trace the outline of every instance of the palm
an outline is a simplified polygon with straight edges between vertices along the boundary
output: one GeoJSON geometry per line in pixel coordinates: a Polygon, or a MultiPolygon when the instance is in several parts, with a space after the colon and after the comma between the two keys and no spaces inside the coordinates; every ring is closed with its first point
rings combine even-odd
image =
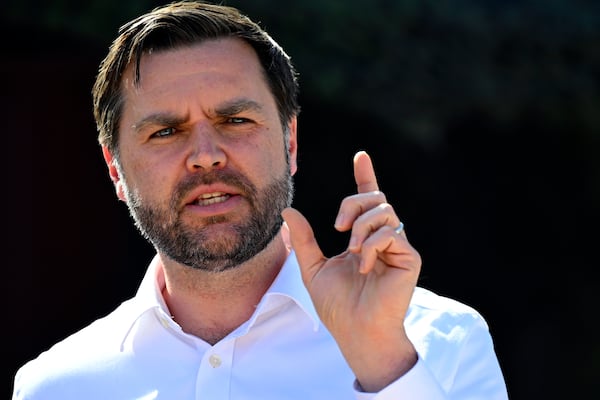
{"type": "MultiPolygon", "coordinates": [[[[317,271],[306,284],[318,312],[323,322],[332,333],[355,330],[359,327],[367,327],[372,331],[371,335],[379,335],[377,331],[383,327],[382,321],[385,321],[385,329],[389,329],[389,323],[397,326],[398,330],[402,326],[408,303],[414,286],[410,273],[401,268],[388,268],[386,264],[390,260],[377,260],[372,271],[367,274],[359,273],[359,255],[347,251],[334,257],[327,259],[319,266],[317,271]]],[[[392,258],[400,258],[399,254],[392,258]]]]}
{"type": "Polygon", "coordinates": [[[392,208],[385,200],[385,196],[379,191],[370,158],[364,153],[355,157],[354,170],[358,193],[343,200],[335,227],[341,231],[352,230],[353,241],[345,252],[327,259],[320,250],[308,221],[297,211],[289,209],[283,213],[290,228],[292,243],[297,255],[306,287],[323,322],[333,334],[343,337],[351,332],[375,337],[382,334],[384,329],[403,331],[403,322],[417,279],[420,266],[420,256],[408,242],[404,233],[398,234],[393,230],[400,222],[392,208]]]}

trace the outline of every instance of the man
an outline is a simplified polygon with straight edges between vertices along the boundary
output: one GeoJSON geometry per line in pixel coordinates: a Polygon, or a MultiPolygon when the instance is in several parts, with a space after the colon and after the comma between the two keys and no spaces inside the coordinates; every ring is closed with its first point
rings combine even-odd
{"type": "Polygon", "coordinates": [[[102,151],[119,199],[125,201],[140,232],[152,243],[157,252],[135,296],[108,315],[62,341],[18,370],[12,399],[276,399],[507,399],[506,388],[485,320],[473,309],[416,287],[421,261],[418,252],[409,244],[400,219],[379,188],[367,153],[358,151],[353,161],[357,193],[342,200],[335,224],[338,231],[352,231],[347,250],[331,259],[323,255],[307,220],[291,206],[297,154],[298,82],[290,59],[265,31],[233,8],[194,2],[181,2],[163,6],[124,25],[102,64],[93,89],[94,109],[102,151]]]}

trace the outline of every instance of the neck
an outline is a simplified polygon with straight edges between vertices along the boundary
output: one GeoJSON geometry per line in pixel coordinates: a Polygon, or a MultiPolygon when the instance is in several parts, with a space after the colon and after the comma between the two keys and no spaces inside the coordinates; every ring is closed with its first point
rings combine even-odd
{"type": "Polygon", "coordinates": [[[250,318],[257,305],[279,272],[288,254],[288,250],[280,234],[260,253],[250,260],[234,268],[218,273],[208,272],[181,265],[161,255],[165,277],[164,299],[174,319],[185,332],[192,334],[213,345],[250,318]]]}

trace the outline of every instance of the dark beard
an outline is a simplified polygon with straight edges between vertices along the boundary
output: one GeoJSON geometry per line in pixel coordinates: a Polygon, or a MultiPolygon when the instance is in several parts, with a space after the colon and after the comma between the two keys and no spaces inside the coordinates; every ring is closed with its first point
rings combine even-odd
{"type": "Polygon", "coordinates": [[[282,223],[281,210],[291,205],[294,190],[292,177],[288,167],[282,176],[269,184],[262,192],[258,193],[256,187],[243,176],[221,171],[216,171],[206,175],[197,175],[178,186],[168,209],[144,205],[135,195],[127,194],[127,205],[137,227],[143,235],[154,245],[156,249],[175,261],[193,268],[216,272],[231,269],[250,259],[266,248],[280,230],[282,223]],[[206,227],[196,228],[182,223],[178,213],[172,218],[173,210],[178,210],[178,206],[187,192],[201,184],[207,184],[215,182],[224,182],[239,189],[251,206],[250,218],[246,221],[233,226],[233,232],[226,235],[222,234],[217,237],[208,233],[212,224],[227,221],[227,216],[217,216],[203,220],[206,227]]]}

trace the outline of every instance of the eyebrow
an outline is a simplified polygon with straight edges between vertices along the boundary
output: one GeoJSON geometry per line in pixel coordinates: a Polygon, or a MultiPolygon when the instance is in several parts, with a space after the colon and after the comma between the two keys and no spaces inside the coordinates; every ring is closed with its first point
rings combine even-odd
{"type": "Polygon", "coordinates": [[[235,99],[224,103],[216,107],[215,110],[216,115],[221,116],[229,116],[237,114],[243,111],[255,111],[259,112],[263,110],[263,106],[256,101],[244,98],[239,99],[235,99]]]}
{"type": "Polygon", "coordinates": [[[187,115],[183,116],[179,116],[169,113],[153,113],[143,118],[139,121],[132,125],[132,129],[137,133],[141,132],[145,127],[150,125],[171,126],[177,126],[182,124],[189,118],[187,115]]]}
{"type": "MultiPolygon", "coordinates": [[[[151,114],[143,118],[136,123],[132,125],[132,129],[137,133],[141,132],[145,127],[150,125],[171,126],[178,126],[185,123],[189,119],[189,115],[180,116],[170,113],[159,112],[151,114]]],[[[240,98],[225,102],[215,108],[215,113],[217,116],[224,117],[235,115],[244,111],[254,111],[259,112],[263,110],[263,106],[256,101],[244,98],[240,98]]]]}

